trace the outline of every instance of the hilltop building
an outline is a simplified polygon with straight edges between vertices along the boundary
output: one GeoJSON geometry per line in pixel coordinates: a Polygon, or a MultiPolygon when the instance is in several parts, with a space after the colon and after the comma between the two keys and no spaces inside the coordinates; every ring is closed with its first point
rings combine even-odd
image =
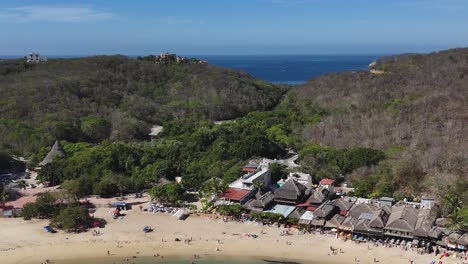
{"type": "Polygon", "coordinates": [[[27,64],[28,63],[34,63],[47,62],[47,58],[43,56],[42,56],[38,53],[33,52],[25,56],[27,64]]]}
{"type": "Polygon", "coordinates": [[[154,57],[155,59],[155,63],[158,64],[184,64],[182,63],[191,64],[207,64],[208,62],[209,61],[196,59],[194,58],[190,59],[185,57],[179,56],[174,53],[164,52],[159,55],[154,57]]]}

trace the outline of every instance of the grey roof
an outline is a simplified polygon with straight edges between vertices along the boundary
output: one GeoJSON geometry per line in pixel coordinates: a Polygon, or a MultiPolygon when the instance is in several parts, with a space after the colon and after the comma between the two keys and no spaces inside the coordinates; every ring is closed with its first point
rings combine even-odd
{"type": "Polygon", "coordinates": [[[65,155],[65,150],[64,152],[63,148],[58,141],[55,141],[55,142],[51,149],[44,159],[39,164],[39,166],[43,166],[52,162],[55,157],[61,157],[65,155]]]}
{"type": "Polygon", "coordinates": [[[340,198],[332,201],[333,205],[337,206],[340,210],[344,210],[349,211],[352,206],[353,206],[354,202],[344,198],[340,198]]]}
{"type": "Polygon", "coordinates": [[[339,228],[343,230],[350,231],[358,230],[363,231],[368,231],[369,227],[369,224],[373,218],[375,213],[377,212],[377,207],[373,205],[364,203],[354,204],[349,211],[348,215],[340,226],[339,228]]]}
{"type": "Polygon", "coordinates": [[[369,230],[370,228],[369,224],[370,220],[367,218],[359,218],[354,227],[354,230],[352,231],[361,231],[365,232],[369,230]]]}
{"type": "Polygon", "coordinates": [[[429,231],[427,236],[435,239],[439,239],[442,235],[443,234],[442,230],[438,227],[434,227],[429,231]]]}
{"type": "Polygon", "coordinates": [[[339,229],[347,231],[353,231],[356,224],[357,224],[358,220],[358,219],[352,216],[347,216],[340,225],[339,228],[339,229]]]}
{"type": "Polygon", "coordinates": [[[270,210],[264,212],[276,213],[274,214],[280,214],[284,217],[288,217],[295,209],[295,207],[293,206],[283,205],[277,204],[270,210]]]}
{"type": "Polygon", "coordinates": [[[294,180],[295,179],[289,178],[284,184],[284,185],[277,189],[274,194],[275,198],[275,200],[281,200],[296,201],[296,202],[301,199],[304,195],[307,188],[303,185],[294,180]]]}
{"type": "Polygon", "coordinates": [[[378,200],[383,201],[393,202],[396,200],[394,198],[388,197],[382,197],[378,200]]]}
{"type": "Polygon", "coordinates": [[[417,209],[416,209],[409,205],[397,205],[392,207],[392,212],[389,217],[388,221],[385,227],[385,229],[396,231],[407,232],[414,232],[414,230],[418,217],[417,209]]]}
{"type": "Polygon", "coordinates": [[[324,226],[325,224],[325,219],[313,219],[310,224],[310,225],[317,226],[324,226]]]}
{"type": "Polygon", "coordinates": [[[374,213],[369,223],[369,226],[373,228],[379,228],[383,229],[385,226],[391,213],[391,208],[388,206],[384,206],[380,208],[375,212],[374,213]]]}
{"type": "Polygon", "coordinates": [[[256,199],[252,201],[252,206],[256,208],[260,208],[264,209],[268,207],[273,203],[274,199],[274,194],[270,191],[267,192],[262,195],[259,191],[256,195],[256,199]]]}
{"type": "Polygon", "coordinates": [[[414,234],[419,237],[427,237],[429,234],[437,217],[437,213],[434,207],[430,208],[432,209],[426,208],[420,209],[419,212],[417,221],[415,227],[415,232],[414,234]]]}
{"type": "Polygon", "coordinates": [[[311,203],[316,204],[320,204],[324,202],[328,197],[330,192],[326,187],[317,187],[319,188],[315,189],[312,195],[308,200],[311,203]]]}
{"type": "Polygon", "coordinates": [[[338,214],[335,214],[330,220],[326,222],[325,227],[334,228],[338,228],[342,223],[345,219],[346,218],[338,214]]]}
{"type": "Polygon", "coordinates": [[[317,208],[314,212],[314,216],[318,218],[326,218],[332,213],[335,208],[335,207],[332,203],[328,202],[326,203],[324,203],[317,208]]]}
{"type": "Polygon", "coordinates": [[[359,203],[361,204],[354,204],[349,211],[349,215],[357,219],[358,219],[361,214],[364,213],[370,213],[372,214],[378,209],[374,206],[369,204],[363,203],[359,203]]]}
{"type": "Polygon", "coordinates": [[[456,232],[452,232],[448,237],[449,238],[447,238],[449,242],[454,243],[455,243],[460,239],[462,235],[460,233],[456,232]]]}
{"type": "Polygon", "coordinates": [[[307,210],[301,207],[296,207],[296,209],[287,217],[292,218],[300,219],[306,211],[307,210]]]}
{"type": "Polygon", "coordinates": [[[468,233],[464,233],[457,241],[457,244],[466,246],[468,243],[468,233]]]}
{"type": "Polygon", "coordinates": [[[313,213],[312,211],[306,211],[300,218],[300,220],[306,220],[310,221],[314,218],[313,213]]]}
{"type": "Polygon", "coordinates": [[[445,227],[447,224],[447,219],[445,218],[437,218],[435,222],[435,225],[439,227],[445,227]]]}

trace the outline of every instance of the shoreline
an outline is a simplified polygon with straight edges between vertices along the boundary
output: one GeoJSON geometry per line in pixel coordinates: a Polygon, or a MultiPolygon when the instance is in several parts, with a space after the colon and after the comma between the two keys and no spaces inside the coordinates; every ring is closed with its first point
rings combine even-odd
{"type": "MultiPolygon", "coordinates": [[[[30,264],[43,262],[48,259],[57,264],[63,263],[72,264],[88,259],[130,259],[136,261],[150,258],[157,254],[162,255],[165,259],[182,258],[186,261],[196,260],[192,257],[195,253],[200,256],[200,260],[216,258],[241,259],[263,259],[304,263],[355,263],[354,258],[358,258],[361,263],[374,263],[374,257],[381,263],[408,263],[410,258],[417,263],[427,263],[439,259],[431,255],[418,255],[412,251],[404,251],[398,248],[373,247],[368,249],[368,244],[362,245],[328,236],[315,234],[298,235],[297,230],[293,230],[294,236],[279,236],[282,228],[263,226],[254,223],[224,222],[220,220],[192,215],[186,221],[180,221],[168,214],[155,214],[143,211],[131,210],[124,212],[128,214],[122,219],[113,220],[107,208],[98,208],[95,215],[107,219],[108,225],[100,230],[101,236],[92,236],[92,231],[76,234],[60,231],[54,234],[45,232],[42,227],[47,224],[48,220],[34,220],[26,221],[20,218],[0,219],[0,258],[3,264],[16,263],[30,264]],[[141,229],[146,225],[151,225],[155,230],[150,233],[143,233],[141,229]],[[330,254],[330,246],[341,249],[344,253],[330,254]],[[249,237],[244,234],[258,234],[258,238],[249,237]],[[188,245],[183,239],[193,239],[188,245]],[[182,241],[176,242],[176,237],[182,241]],[[107,256],[108,249],[111,255],[107,256]],[[216,251],[217,246],[221,251],[216,251]]],[[[443,263],[457,263],[458,259],[444,259],[443,263]]],[[[159,256],[153,260],[162,260],[159,256]]]]}

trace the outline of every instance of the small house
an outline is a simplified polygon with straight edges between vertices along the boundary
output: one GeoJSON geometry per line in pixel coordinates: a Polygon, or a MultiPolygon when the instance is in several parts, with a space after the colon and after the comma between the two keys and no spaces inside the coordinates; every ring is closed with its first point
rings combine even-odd
{"type": "Polygon", "coordinates": [[[333,185],[335,182],[335,180],[334,179],[324,178],[325,179],[321,179],[319,183],[319,186],[327,189],[331,192],[333,192],[333,185]]]}
{"type": "Polygon", "coordinates": [[[289,217],[289,215],[297,208],[293,206],[277,204],[271,209],[264,212],[266,212],[278,214],[282,215],[285,218],[289,217]]]}
{"type": "Polygon", "coordinates": [[[251,199],[254,194],[251,190],[247,190],[234,188],[229,188],[220,196],[223,198],[228,201],[234,202],[242,204],[246,203],[247,201],[251,199]]]}

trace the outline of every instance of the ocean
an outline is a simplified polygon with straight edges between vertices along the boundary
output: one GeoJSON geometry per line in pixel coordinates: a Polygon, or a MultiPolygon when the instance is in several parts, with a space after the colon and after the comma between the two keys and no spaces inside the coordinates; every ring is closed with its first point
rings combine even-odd
{"type": "MultiPolygon", "coordinates": [[[[331,73],[355,70],[367,70],[370,63],[383,56],[382,54],[371,54],[367,55],[184,55],[182,56],[193,57],[206,60],[211,64],[223,67],[226,67],[244,71],[259,79],[274,83],[297,84],[301,84],[321,75],[331,73]]],[[[71,58],[84,57],[79,55],[75,56],[45,55],[50,58],[71,58]]],[[[18,58],[23,56],[0,56],[0,58],[8,59],[9,58],[18,58]]]]}
{"type": "Polygon", "coordinates": [[[367,70],[370,63],[383,56],[375,54],[373,55],[268,55],[257,55],[249,56],[245,55],[227,56],[218,55],[206,56],[193,56],[195,57],[207,60],[211,64],[241,70],[249,73],[259,79],[275,83],[296,84],[300,84],[324,74],[355,70],[367,70]]]}

